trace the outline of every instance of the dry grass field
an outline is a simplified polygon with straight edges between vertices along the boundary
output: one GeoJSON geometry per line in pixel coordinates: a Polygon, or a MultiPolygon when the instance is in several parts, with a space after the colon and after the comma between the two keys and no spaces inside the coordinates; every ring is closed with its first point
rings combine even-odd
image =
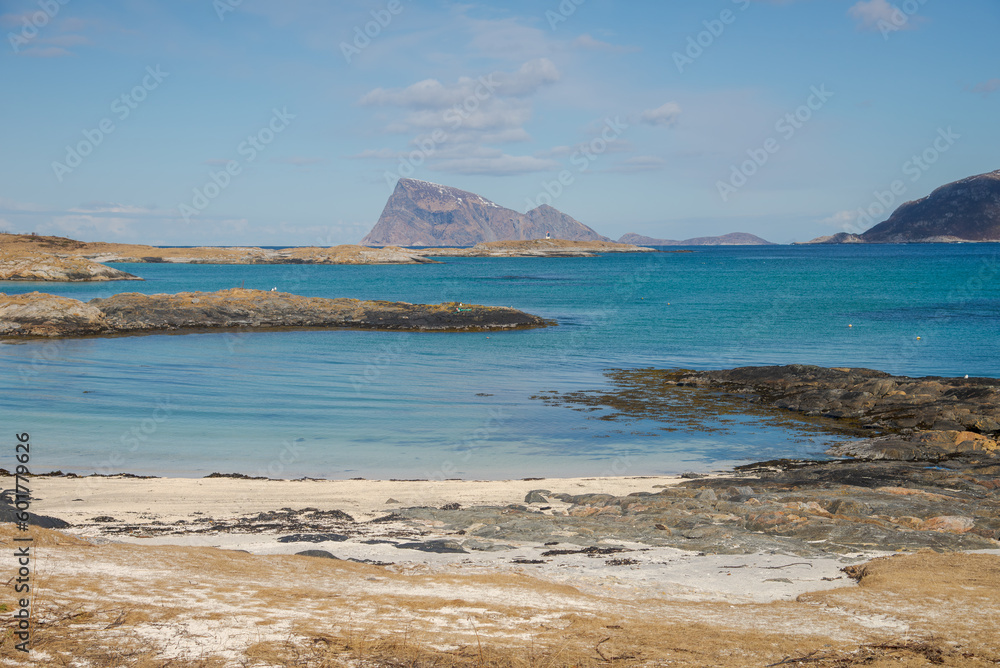
{"type": "MultiPolygon", "coordinates": [[[[256,556],[244,552],[211,548],[114,544],[96,545],[59,532],[33,528],[34,547],[32,652],[28,664],[62,666],[479,666],[500,667],[613,666],[991,666],[1000,664],[1000,557],[992,555],[922,553],[878,559],[848,570],[860,583],[769,604],[678,601],[618,595],[612,586],[601,596],[528,576],[415,565],[381,566],[303,556],[256,556]]],[[[25,664],[24,654],[15,650],[11,617],[5,615],[0,660],[7,665],[25,664]]],[[[2,525],[0,537],[5,552],[13,553],[14,526],[2,525]]],[[[8,582],[0,602],[10,612],[16,604],[12,582],[8,582]]]]}

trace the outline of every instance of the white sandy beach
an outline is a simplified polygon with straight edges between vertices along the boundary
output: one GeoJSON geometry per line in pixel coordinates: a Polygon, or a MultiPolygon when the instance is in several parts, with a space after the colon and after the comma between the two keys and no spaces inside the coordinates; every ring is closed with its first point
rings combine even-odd
{"type": "MultiPolygon", "coordinates": [[[[33,512],[52,515],[73,523],[98,515],[109,515],[125,521],[154,517],[163,521],[187,519],[199,512],[217,518],[287,508],[317,507],[345,511],[359,521],[375,518],[397,508],[458,503],[464,506],[488,505],[499,506],[524,502],[525,495],[531,490],[544,489],[572,494],[599,493],[625,495],[639,491],[655,492],[662,486],[678,484],[682,479],[677,476],[650,477],[554,478],[546,479],[485,481],[445,480],[254,480],[223,478],[171,478],[87,477],[83,478],[41,477],[33,479],[33,512]]],[[[0,478],[0,482],[6,489],[13,486],[12,478],[0,478]]]]}
{"type": "MultiPolygon", "coordinates": [[[[291,555],[310,548],[328,551],[341,559],[366,560],[440,570],[477,572],[494,571],[523,573],[590,591],[618,590],[620,595],[653,595],[692,601],[758,602],[793,599],[802,593],[849,584],[839,569],[878,554],[859,554],[851,558],[809,559],[770,554],[744,555],[708,555],[666,547],[654,547],[610,538],[602,542],[629,550],[628,557],[639,563],[608,569],[604,560],[569,554],[557,563],[523,564],[515,562],[536,559],[546,546],[528,541],[502,541],[496,551],[470,551],[466,554],[442,554],[400,549],[384,538],[404,535],[399,521],[359,527],[348,541],[278,542],[282,532],[256,533],[213,531],[164,536],[138,528],[129,533],[100,538],[108,527],[125,525],[147,527],[202,518],[229,519],[288,508],[344,511],[360,522],[384,516],[396,509],[457,503],[465,507],[522,504],[528,491],[542,489],[573,494],[650,492],[682,482],[679,476],[649,477],[571,478],[493,481],[311,480],[307,481],[169,478],[34,478],[32,512],[59,517],[77,526],[66,532],[82,537],[139,545],[222,548],[262,555],[291,555]]],[[[454,539],[430,521],[420,529],[420,540],[454,539]]],[[[553,500],[543,506],[545,514],[561,513],[569,505],[553,500]]]]}
{"type": "MultiPolygon", "coordinates": [[[[684,665],[763,665],[750,655],[773,661],[818,647],[834,656],[866,643],[907,643],[952,624],[960,636],[982,646],[980,627],[959,622],[974,608],[993,615],[998,601],[982,578],[996,562],[953,568],[951,578],[970,578],[961,599],[935,609],[930,603],[865,591],[840,569],[879,556],[875,553],[809,558],[779,554],[707,554],[602,537],[595,544],[622,550],[611,554],[574,553],[538,560],[554,544],[504,539],[462,552],[440,553],[405,548],[407,541],[466,541],[437,522],[368,521],[404,507],[524,504],[528,491],[541,489],[574,494],[652,492],[681,481],[675,477],[584,478],[502,481],[289,481],[226,479],[49,478],[32,478],[33,512],[63,519],[75,525],[59,532],[33,528],[37,614],[54,631],[42,636],[32,657],[38,666],[88,647],[89,665],[101,665],[124,652],[199,666],[207,657],[221,666],[356,665],[358,657],[374,661],[363,665],[396,665],[401,655],[476,666],[484,646],[501,658],[499,665],[521,665],[535,650],[556,658],[569,651],[575,664],[636,656],[634,649],[684,665]],[[238,518],[287,509],[348,512],[356,521],[341,524],[348,536],[329,540],[280,540],[289,530],[247,532],[238,518]],[[61,629],[66,610],[85,610],[88,622],[61,629]],[[236,519],[237,530],[215,530],[213,521],[236,519]],[[304,550],[326,551],[336,559],[297,556],[304,550]]],[[[906,567],[892,587],[904,589],[942,567],[923,558],[915,576],[906,567]]],[[[14,527],[3,524],[0,543],[13,548],[14,527]]],[[[537,508],[546,514],[561,513],[566,504],[553,502],[537,508]]],[[[0,665],[16,665],[17,656],[0,652],[0,665]]]]}

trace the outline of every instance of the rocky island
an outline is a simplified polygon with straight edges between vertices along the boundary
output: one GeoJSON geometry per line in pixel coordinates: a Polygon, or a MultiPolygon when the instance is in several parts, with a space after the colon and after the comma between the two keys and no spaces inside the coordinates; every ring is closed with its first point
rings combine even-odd
{"type": "Polygon", "coordinates": [[[62,257],[45,253],[31,252],[10,252],[4,249],[0,251],[0,280],[19,281],[59,281],[63,282],[137,280],[142,279],[126,272],[106,266],[83,257],[62,257]]]}
{"type": "Polygon", "coordinates": [[[547,236],[573,241],[612,241],[580,222],[548,205],[542,205],[523,214],[501,206],[477,194],[438,184],[413,179],[401,178],[398,182],[377,223],[361,243],[367,246],[447,246],[468,247],[484,242],[541,239],[547,236]]]}
{"type": "Polygon", "coordinates": [[[152,295],[126,293],[87,302],[36,292],[20,295],[0,295],[0,338],[58,337],[216,330],[338,328],[409,331],[488,331],[532,328],[553,325],[551,321],[510,308],[453,303],[430,305],[395,302],[301,297],[286,293],[239,289],[232,289],[211,293],[196,292],[152,295]]]}
{"type": "Polygon", "coordinates": [[[621,237],[617,242],[627,244],[636,244],[648,246],[734,246],[757,245],[777,245],[755,235],[747,233],[732,233],[719,236],[699,237],[682,240],[659,239],[632,233],[628,233],[621,237]]]}
{"type": "MultiPolygon", "coordinates": [[[[89,260],[93,263],[170,263],[193,264],[412,264],[433,262],[412,251],[396,247],[372,248],[353,245],[343,245],[328,247],[301,247],[282,249],[265,249],[254,247],[168,247],[100,242],[84,242],[62,237],[36,235],[0,233],[0,257],[9,262],[24,257],[26,261],[43,262],[69,262],[89,260]]],[[[36,279],[41,280],[62,280],[58,279],[36,279]]]]}
{"type": "Polygon", "coordinates": [[[282,249],[265,249],[254,247],[207,247],[173,248],[99,242],[83,242],[61,237],[0,234],[0,280],[59,281],[144,280],[139,277],[100,263],[241,264],[399,265],[404,264],[437,264],[435,257],[592,257],[602,253],[619,252],[656,252],[649,248],[598,240],[539,239],[522,241],[499,241],[482,243],[470,248],[435,248],[409,249],[392,246],[378,248],[350,245],[328,247],[301,247],[282,249]]]}
{"type": "Polygon", "coordinates": [[[657,252],[655,249],[628,244],[605,241],[577,241],[561,239],[535,239],[520,241],[500,241],[479,243],[470,248],[432,248],[415,251],[426,257],[594,257],[603,253],[616,253],[657,252]]]}

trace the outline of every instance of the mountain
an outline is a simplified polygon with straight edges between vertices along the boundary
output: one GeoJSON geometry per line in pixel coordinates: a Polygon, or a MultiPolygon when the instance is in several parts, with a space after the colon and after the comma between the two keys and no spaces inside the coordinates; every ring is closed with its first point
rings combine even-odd
{"type": "Polygon", "coordinates": [[[524,214],[498,205],[476,194],[450,187],[423,181],[403,178],[399,180],[378,221],[361,243],[368,246],[469,246],[488,241],[523,240],[544,238],[548,234],[557,239],[585,241],[610,241],[582,223],[548,205],[542,205],[524,214]]]}
{"type": "Polygon", "coordinates": [[[843,233],[816,239],[808,243],[917,243],[983,241],[1000,241],[1000,170],[970,177],[939,187],[926,197],[900,205],[887,220],[858,235],[843,233]]]}
{"type": "Polygon", "coordinates": [[[746,245],[776,245],[752,234],[744,233],[732,233],[715,237],[698,237],[681,241],[653,238],[636,234],[630,233],[622,236],[618,241],[623,243],[647,246],[713,246],[746,245]]]}

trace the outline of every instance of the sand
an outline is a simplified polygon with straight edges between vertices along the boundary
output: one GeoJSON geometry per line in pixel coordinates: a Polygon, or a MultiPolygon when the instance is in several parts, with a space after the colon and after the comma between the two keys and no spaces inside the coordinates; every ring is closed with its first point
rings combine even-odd
{"type": "MultiPolygon", "coordinates": [[[[623,550],[609,555],[570,554],[536,564],[526,563],[552,547],[526,541],[504,541],[503,550],[436,553],[401,548],[407,541],[464,540],[428,523],[368,522],[400,507],[459,503],[464,506],[521,504],[529,490],[624,494],[654,491],[681,481],[675,477],[584,478],[496,481],[289,481],[226,479],[45,478],[32,478],[33,512],[63,518],[76,526],[59,532],[35,529],[35,662],[42,666],[78,658],[72,665],[210,665],[214,666],[481,665],[766,665],[797,656],[828,657],[815,665],[923,665],[930,658],[941,665],[989,665],[1000,656],[989,643],[1000,611],[1000,557],[993,555],[918,556],[880,562],[857,571],[870,579],[860,587],[841,569],[881,556],[873,553],[844,557],[806,558],[777,554],[713,555],[606,539],[597,544],[623,550]],[[357,522],[342,522],[347,538],[314,542],[280,542],[287,531],[211,531],[211,523],[284,508],[348,512],[357,522]],[[158,536],[153,530],[182,519],[195,532],[158,536]],[[328,551],[338,559],[295,556],[307,548],[328,551]],[[938,588],[930,581],[945,567],[948,579],[938,588]]],[[[0,540],[6,553],[20,534],[10,525],[0,525],[0,540]]],[[[20,659],[7,645],[0,646],[0,664],[13,665],[20,659]]],[[[14,605],[10,590],[0,604],[14,605]]]]}
{"type": "MultiPolygon", "coordinates": [[[[468,539],[443,532],[433,521],[414,528],[412,522],[365,523],[400,508],[458,503],[464,506],[522,504],[529,490],[544,489],[574,494],[652,492],[683,480],[676,476],[483,481],[323,480],[273,480],[99,477],[79,478],[46,477],[33,479],[33,512],[58,517],[76,526],[66,532],[80,537],[140,545],[204,547],[246,551],[258,555],[291,555],[307,549],[325,550],[343,559],[478,572],[522,573],[593,592],[615,589],[622,595],[652,594],[690,601],[758,602],[790,600],[803,593],[842,585],[847,581],[840,568],[876,555],[869,553],[848,558],[805,559],[783,555],[707,555],[666,547],[656,547],[609,538],[599,544],[623,548],[623,552],[604,555],[569,555],[539,564],[517,563],[534,560],[551,547],[531,541],[500,540],[495,551],[469,550],[465,553],[437,553],[397,548],[397,543],[468,539]],[[350,535],[349,540],[279,542],[281,537],[300,533],[291,529],[248,533],[241,530],[207,530],[205,519],[230,520],[280,509],[342,510],[355,519],[357,524],[335,524],[331,531],[350,535]],[[160,527],[180,520],[203,522],[191,525],[191,533],[156,535],[160,527]],[[635,563],[610,568],[606,562],[623,557],[635,563]]],[[[559,512],[568,505],[552,500],[543,513],[559,512]]]]}
{"type": "MultiPolygon", "coordinates": [[[[152,513],[164,521],[187,519],[198,511],[218,517],[270,511],[285,507],[302,508],[310,506],[339,509],[360,520],[373,519],[399,507],[432,506],[459,503],[465,506],[521,504],[530,490],[547,489],[573,494],[600,493],[623,495],[639,491],[658,491],[658,485],[677,485],[682,479],[677,476],[656,477],[623,477],[482,481],[450,480],[253,480],[226,478],[169,478],[87,477],[83,478],[41,477],[33,479],[34,512],[51,515],[73,523],[95,515],[109,515],[121,519],[136,518],[152,513]],[[385,503],[394,498],[398,503],[385,503]]],[[[13,479],[0,477],[0,484],[11,488],[13,479]]]]}

